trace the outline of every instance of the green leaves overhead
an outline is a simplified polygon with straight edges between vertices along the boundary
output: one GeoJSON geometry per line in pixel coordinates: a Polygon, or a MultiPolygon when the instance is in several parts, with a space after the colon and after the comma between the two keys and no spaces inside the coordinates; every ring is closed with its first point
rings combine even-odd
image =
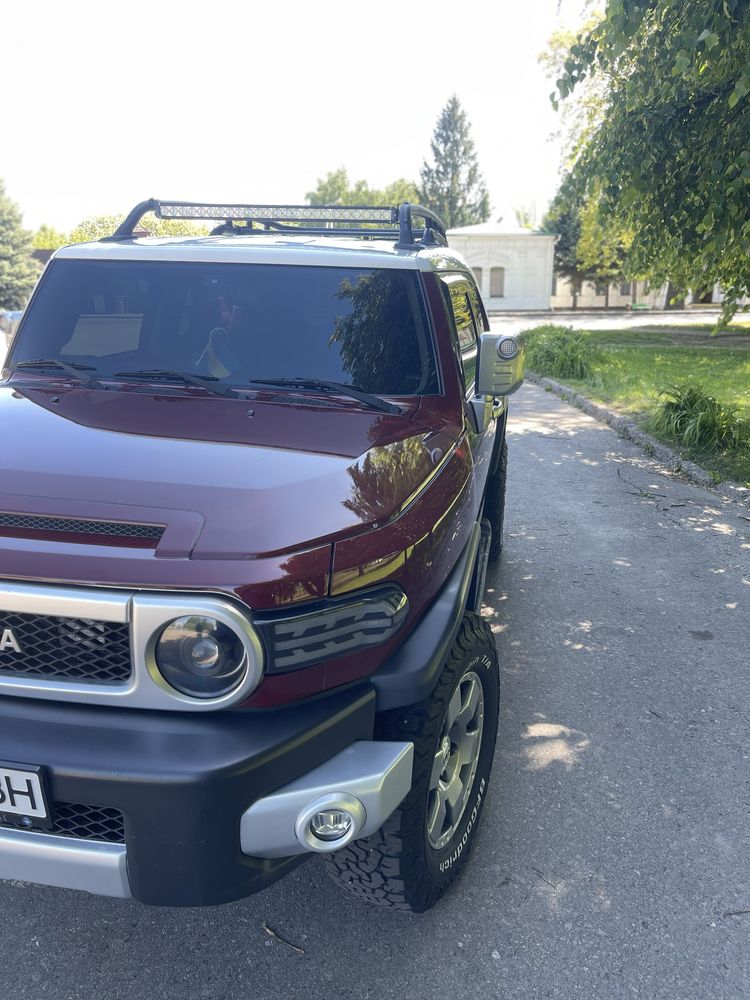
{"type": "Polygon", "coordinates": [[[634,235],[629,259],[633,271],[693,289],[720,282],[727,298],[727,312],[734,310],[736,300],[750,291],[750,2],[742,0],[609,0],[603,18],[572,44],[562,65],[556,91],[564,102],[589,80],[603,81],[604,107],[600,120],[576,152],[572,171],[581,185],[601,187],[601,216],[615,220],[634,235]]]}

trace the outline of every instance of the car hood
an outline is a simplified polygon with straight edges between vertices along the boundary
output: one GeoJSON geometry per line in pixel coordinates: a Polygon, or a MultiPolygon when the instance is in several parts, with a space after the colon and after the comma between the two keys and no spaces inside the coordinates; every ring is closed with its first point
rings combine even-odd
{"type": "Polygon", "coordinates": [[[393,518],[427,478],[451,443],[445,434],[426,425],[414,410],[394,416],[342,405],[334,400],[301,401],[300,397],[271,395],[263,399],[227,399],[189,391],[169,393],[23,386],[0,386],[0,426],[4,429],[0,451],[0,509],[106,519],[117,509],[117,518],[170,525],[189,512],[188,529],[168,555],[197,558],[255,558],[298,550],[393,518]]]}

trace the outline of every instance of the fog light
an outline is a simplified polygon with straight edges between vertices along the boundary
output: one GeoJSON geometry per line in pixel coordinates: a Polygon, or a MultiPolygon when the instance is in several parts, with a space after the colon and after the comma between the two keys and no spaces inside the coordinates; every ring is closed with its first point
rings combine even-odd
{"type": "Polygon", "coordinates": [[[348,834],[354,822],[352,816],[343,810],[326,810],[314,814],[310,821],[310,828],[313,835],[322,841],[329,842],[340,840],[348,834]]]}
{"type": "Polygon", "coordinates": [[[295,834],[300,843],[309,850],[320,852],[331,852],[344,846],[357,837],[365,826],[366,812],[363,803],[357,798],[346,793],[338,793],[334,792],[323,795],[314,800],[299,814],[295,826],[295,834]]]}
{"type": "Polygon", "coordinates": [[[500,357],[506,360],[510,360],[516,356],[519,350],[519,345],[517,340],[512,337],[506,337],[498,341],[497,348],[497,352],[500,357]]]}

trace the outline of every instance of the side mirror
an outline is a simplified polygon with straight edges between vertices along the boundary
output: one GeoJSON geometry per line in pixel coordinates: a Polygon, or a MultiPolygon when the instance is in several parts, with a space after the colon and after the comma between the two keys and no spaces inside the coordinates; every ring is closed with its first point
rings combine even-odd
{"type": "Polygon", "coordinates": [[[479,339],[477,362],[476,391],[479,396],[507,396],[516,391],[523,384],[525,347],[520,336],[512,336],[505,334],[482,333],[479,339]]]}

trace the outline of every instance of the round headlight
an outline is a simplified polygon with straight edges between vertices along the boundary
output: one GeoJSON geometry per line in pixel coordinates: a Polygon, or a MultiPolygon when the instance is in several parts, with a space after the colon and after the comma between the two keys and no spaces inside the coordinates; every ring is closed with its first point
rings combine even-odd
{"type": "Polygon", "coordinates": [[[185,694],[199,698],[218,698],[230,692],[241,683],[246,673],[247,659],[242,641],[234,630],[215,618],[192,615],[175,619],[164,628],[156,643],[155,654],[157,666],[162,676],[172,687],[185,694]]]}
{"type": "Polygon", "coordinates": [[[514,338],[509,336],[498,341],[497,348],[497,352],[500,357],[506,360],[509,360],[515,357],[519,349],[518,341],[514,338]]]}

